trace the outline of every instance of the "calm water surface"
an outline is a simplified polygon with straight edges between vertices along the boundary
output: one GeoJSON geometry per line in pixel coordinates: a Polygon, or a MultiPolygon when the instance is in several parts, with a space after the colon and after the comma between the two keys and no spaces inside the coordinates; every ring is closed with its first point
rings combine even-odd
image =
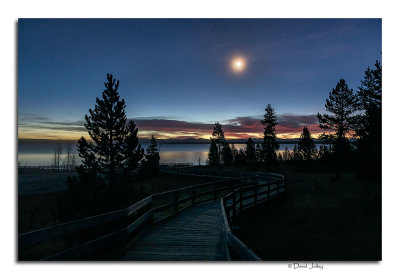
{"type": "MultiPolygon", "coordinates": [[[[160,147],[160,159],[161,163],[192,163],[196,165],[200,164],[202,165],[206,164],[207,157],[209,148],[209,144],[162,144],[160,147]]],[[[23,165],[32,166],[45,166],[52,165],[55,147],[54,144],[42,143],[41,142],[31,143],[20,142],[18,145],[18,159],[23,165]]],[[[294,144],[280,144],[280,152],[283,152],[286,146],[289,150],[293,150],[294,144]]],[[[238,150],[241,148],[245,149],[245,144],[235,144],[235,146],[238,150]]],[[[78,153],[74,144],[73,149],[78,161],[78,153]]],[[[66,153],[66,145],[62,145],[63,155],[66,153]]],[[[147,145],[143,145],[143,149],[147,149],[147,145]]],[[[316,148],[319,148],[318,143],[316,148]]]]}

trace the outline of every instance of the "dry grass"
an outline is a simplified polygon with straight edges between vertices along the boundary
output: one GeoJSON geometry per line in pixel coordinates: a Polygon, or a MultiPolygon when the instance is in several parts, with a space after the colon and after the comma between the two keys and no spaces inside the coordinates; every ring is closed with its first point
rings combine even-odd
{"type": "Polygon", "coordinates": [[[256,209],[252,209],[242,213],[235,225],[239,226],[239,230],[235,232],[250,248],[264,260],[354,260],[361,260],[376,261],[381,260],[381,183],[357,180],[355,173],[346,173],[342,175],[340,181],[336,181],[334,173],[327,171],[311,171],[305,172],[290,168],[284,171],[288,185],[288,190],[286,195],[256,209]]]}

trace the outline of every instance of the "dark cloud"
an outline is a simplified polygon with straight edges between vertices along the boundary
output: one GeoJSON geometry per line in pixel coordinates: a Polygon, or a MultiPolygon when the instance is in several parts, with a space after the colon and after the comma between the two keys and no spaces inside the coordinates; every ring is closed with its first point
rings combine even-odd
{"type": "MultiPolygon", "coordinates": [[[[24,115],[23,117],[20,117],[18,124],[19,128],[34,130],[38,130],[39,131],[44,129],[49,130],[63,131],[70,132],[82,132],[86,131],[85,127],[82,125],[86,122],[82,121],[74,121],[70,122],[66,121],[62,122],[63,121],[53,121],[49,118],[45,117],[32,115],[33,116],[28,116],[24,115]]],[[[46,135],[47,138],[51,135],[46,135]]]]}
{"type": "MultiPolygon", "coordinates": [[[[190,122],[177,120],[159,119],[137,119],[139,120],[134,120],[140,131],[151,131],[175,134],[191,134],[187,136],[211,135],[213,124],[206,123],[190,122]]],[[[315,115],[278,115],[277,133],[294,134],[300,134],[304,126],[308,127],[311,133],[320,133],[318,121],[315,115]]],[[[263,131],[263,127],[260,123],[261,117],[239,117],[222,121],[224,131],[227,136],[234,137],[248,137],[248,133],[257,134],[261,134],[263,131]]]]}
{"type": "Polygon", "coordinates": [[[316,115],[294,115],[287,114],[283,115],[278,115],[278,118],[277,133],[281,133],[296,134],[301,133],[302,130],[304,126],[307,126],[310,132],[313,133],[319,133],[321,132],[316,115]]]}
{"type": "Polygon", "coordinates": [[[178,120],[158,119],[132,119],[136,124],[139,129],[139,131],[143,130],[148,131],[155,131],[172,133],[176,132],[180,132],[182,131],[195,133],[195,132],[199,133],[210,132],[213,128],[213,124],[202,123],[194,122],[190,122],[178,120]]]}

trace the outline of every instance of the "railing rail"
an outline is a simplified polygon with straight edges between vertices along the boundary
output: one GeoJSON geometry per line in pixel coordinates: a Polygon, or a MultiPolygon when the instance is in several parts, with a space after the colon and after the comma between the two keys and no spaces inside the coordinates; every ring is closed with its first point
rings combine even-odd
{"type": "Polygon", "coordinates": [[[275,174],[271,175],[267,173],[259,173],[265,177],[272,177],[267,183],[241,186],[221,198],[222,222],[224,237],[224,245],[226,251],[231,251],[234,256],[240,260],[261,261],[261,259],[238,238],[231,231],[230,225],[237,217],[242,210],[252,207],[254,207],[261,203],[268,201],[272,198],[280,195],[285,192],[286,188],[285,180],[284,176],[275,174]]]}
{"type": "MultiPolygon", "coordinates": [[[[254,176],[232,177],[225,177],[218,175],[213,177],[218,179],[216,181],[184,187],[151,195],[124,209],[68,222],[58,225],[30,232],[24,233],[18,235],[18,246],[20,259],[27,260],[43,259],[44,260],[65,260],[88,259],[94,254],[100,254],[105,252],[111,248],[120,248],[127,243],[130,237],[139,231],[143,224],[150,222],[159,221],[195,204],[211,200],[222,197],[228,192],[240,186],[248,186],[254,183],[254,176]],[[37,253],[35,252],[42,246],[51,245],[51,241],[55,241],[56,246],[61,244],[56,241],[62,242],[62,247],[49,255],[44,251],[37,253]],[[94,232],[94,237],[81,241],[75,240],[80,238],[82,233],[86,233],[89,231],[94,232]],[[68,245],[69,242],[64,240],[70,238],[72,234],[72,245],[68,245]],[[115,227],[114,231],[109,229],[115,227]]],[[[190,175],[199,175],[197,174],[191,174],[187,171],[183,174],[190,175]]]]}
{"type": "Polygon", "coordinates": [[[45,228],[25,233],[19,234],[18,241],[20,246],[24,247],[36,244],[52,238],[56,238],[75,231],[84,230],[101,225],[109,223],[111,221],[117,221],[130,216],[142,208],[151,203],[152,199],[152,196],[148,196],[127,208],[111,212],[76,220],[45,228]]]}

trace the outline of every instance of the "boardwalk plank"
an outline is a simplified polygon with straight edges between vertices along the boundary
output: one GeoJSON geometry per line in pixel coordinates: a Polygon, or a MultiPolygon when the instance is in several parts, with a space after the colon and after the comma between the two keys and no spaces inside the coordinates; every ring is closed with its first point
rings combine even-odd
{"type": "Polygon", "coordinates": [[[152,226],[145,234],[139,236],[129,247],[121,259],[122,260],[153,261],[212,261],[225,260],[223,249],[220,200],[212,201],[197,205],[181,212],[179,214],[152,226]]]}

